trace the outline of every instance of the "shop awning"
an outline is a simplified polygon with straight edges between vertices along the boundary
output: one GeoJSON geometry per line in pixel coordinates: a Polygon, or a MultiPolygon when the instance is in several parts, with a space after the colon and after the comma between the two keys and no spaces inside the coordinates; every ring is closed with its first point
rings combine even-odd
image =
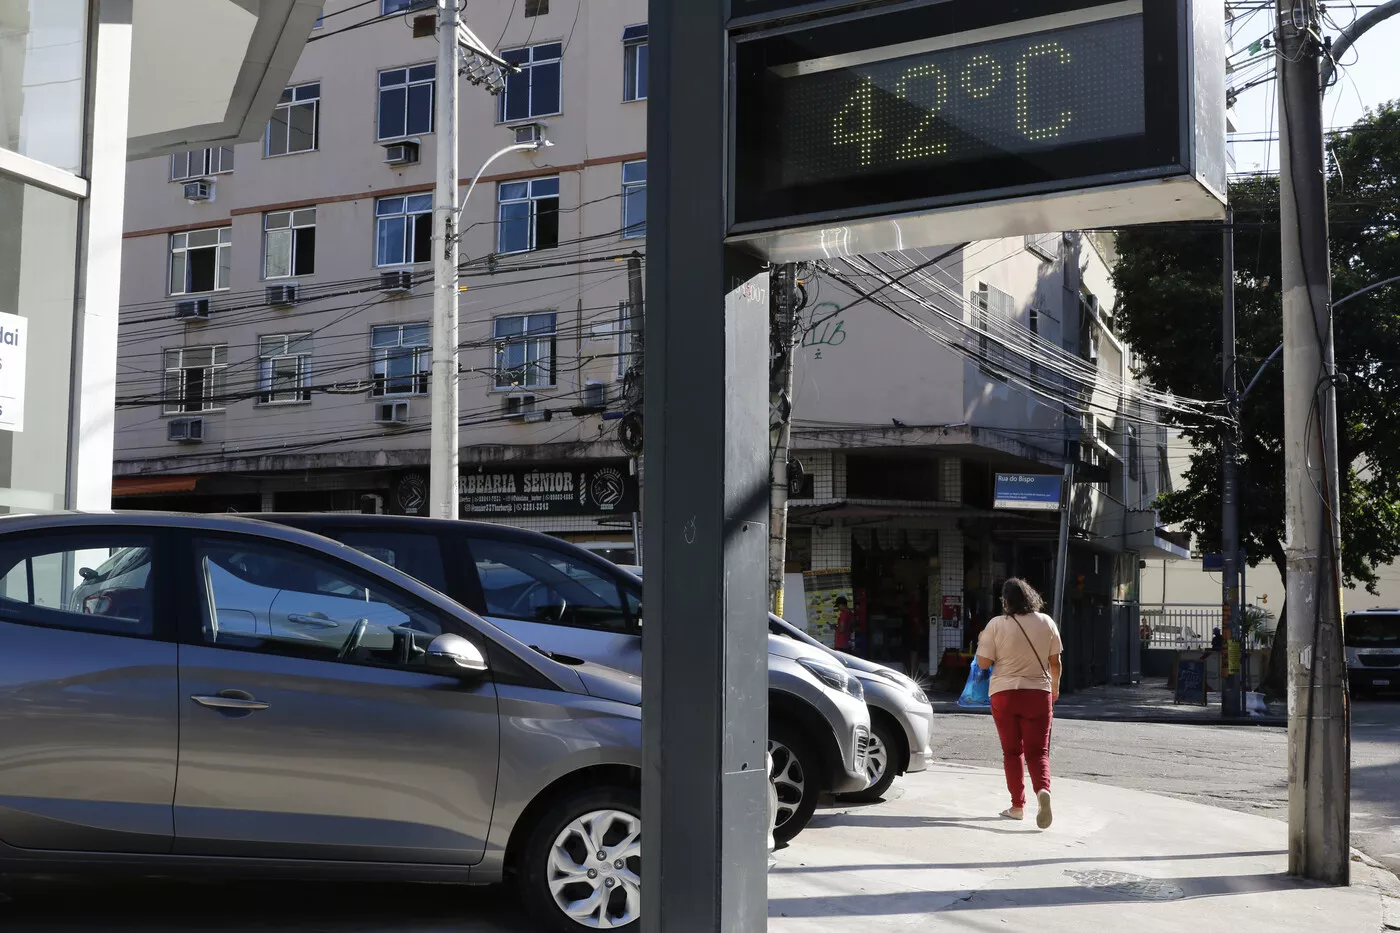
{"type": "Polygon", "coordinates": [[[137,476],[115,477],[113,481],[113,498],[124,497],[194,492],[199,477],[192,475],[180,476],[137,476]]]}

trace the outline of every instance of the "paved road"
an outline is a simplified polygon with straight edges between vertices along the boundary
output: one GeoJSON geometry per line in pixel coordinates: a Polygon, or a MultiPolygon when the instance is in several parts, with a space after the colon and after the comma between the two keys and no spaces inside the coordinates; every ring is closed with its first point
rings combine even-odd
{"type": "MultiPolygon", "coordinates": [[[[1287,820],[1287,730],[1275,728],[1116,723],[1061,720],[1056,723],[1052,743],[1052,768],[1055,774],[1177,797],[1287,820]]],[[[1357,702],[1353,718],[1353,844],[1400,875],[1400,698],[1357,702]]],[[[990,720],[980,716],[948,715],[937,719],[934,753],[941,759],[993,767],[1000,763],[1000,753],[990,720]]]]}

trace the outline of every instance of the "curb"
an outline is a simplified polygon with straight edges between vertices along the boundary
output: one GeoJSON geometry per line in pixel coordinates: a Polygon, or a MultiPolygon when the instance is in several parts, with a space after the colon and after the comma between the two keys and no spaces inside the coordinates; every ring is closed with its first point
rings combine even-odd
{"type": "MultiPolygon", "coordinates": [[[[1288,723],[1287,717],[1207,718],[1193,717],[1187,718],[1164,714],[1102,714],[1089,712],[1065,711],[1057,709],[1053,715],[1056,720],[1103,722],[1118,722],[1140,724],[1162,724],[1243,728],[1250,727],[1286,728],[1288,723]]],[[[946,708],[935,704],[933,709],[936,714],[990,716],[990,710],[974,710],[953,706],[946,708]]]]}

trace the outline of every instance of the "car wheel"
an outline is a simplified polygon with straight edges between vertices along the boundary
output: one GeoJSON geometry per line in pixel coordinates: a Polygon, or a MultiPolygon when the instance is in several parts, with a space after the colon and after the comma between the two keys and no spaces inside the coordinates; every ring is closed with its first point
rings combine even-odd
{"type": "Polygon", "coordinates": [[[842,795],[842,800],[864,803],[873,803],[881,800],[896,776],[896,767],[893,758],[899,746],[885,723],[877,721],[872,723],[868,749],[866,772],[870,785],[863,791],[842,795]]]}
{"type": "Polygon", "coordinates": [[[769,751],[773,761],[770,776],[778,798],[778,810],[773,832],[776,844],[782,847],[804,829],[814,813],[820,789],[817,755],[805,735],[783,722],[774,722],[770,728],[769,751]]]}
{"type": "Polygon", "coordinates": [[[641,839],[639,792],[635,789],[608,787],[587,789],[565,797],[539,818],[524,852],[525,863],[520,875],[523,901],[543,928],[558,933],[575,933],[589,929],[635,931],[640,927],[641,839]]]}

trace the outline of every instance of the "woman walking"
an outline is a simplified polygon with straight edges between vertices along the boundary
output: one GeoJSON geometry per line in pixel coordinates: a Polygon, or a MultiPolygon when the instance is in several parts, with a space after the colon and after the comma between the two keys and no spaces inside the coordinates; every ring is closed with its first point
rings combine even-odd
{"type": "Polygon", "coordinates": [[[1000,814],[1007,819],[1024,819],[1025,797],[1023,759],[1038,801],[1037,825],[1041,829],[1049,828],[1053,820],[1050,795],[1049,747],[1054,702],[1058,699],[1062,665],[1062,643],[1055,621],[1040,611],[1043,603],[1038,593],[1022,579],[1010,578],[1003,585],[1002,602],[1003,614],[991,620],[980,636],[976,662],[984,669],[994,666],[989,689],[993,716],[1002,747],[1005,775],[1012,805],[1000,814]]]}

